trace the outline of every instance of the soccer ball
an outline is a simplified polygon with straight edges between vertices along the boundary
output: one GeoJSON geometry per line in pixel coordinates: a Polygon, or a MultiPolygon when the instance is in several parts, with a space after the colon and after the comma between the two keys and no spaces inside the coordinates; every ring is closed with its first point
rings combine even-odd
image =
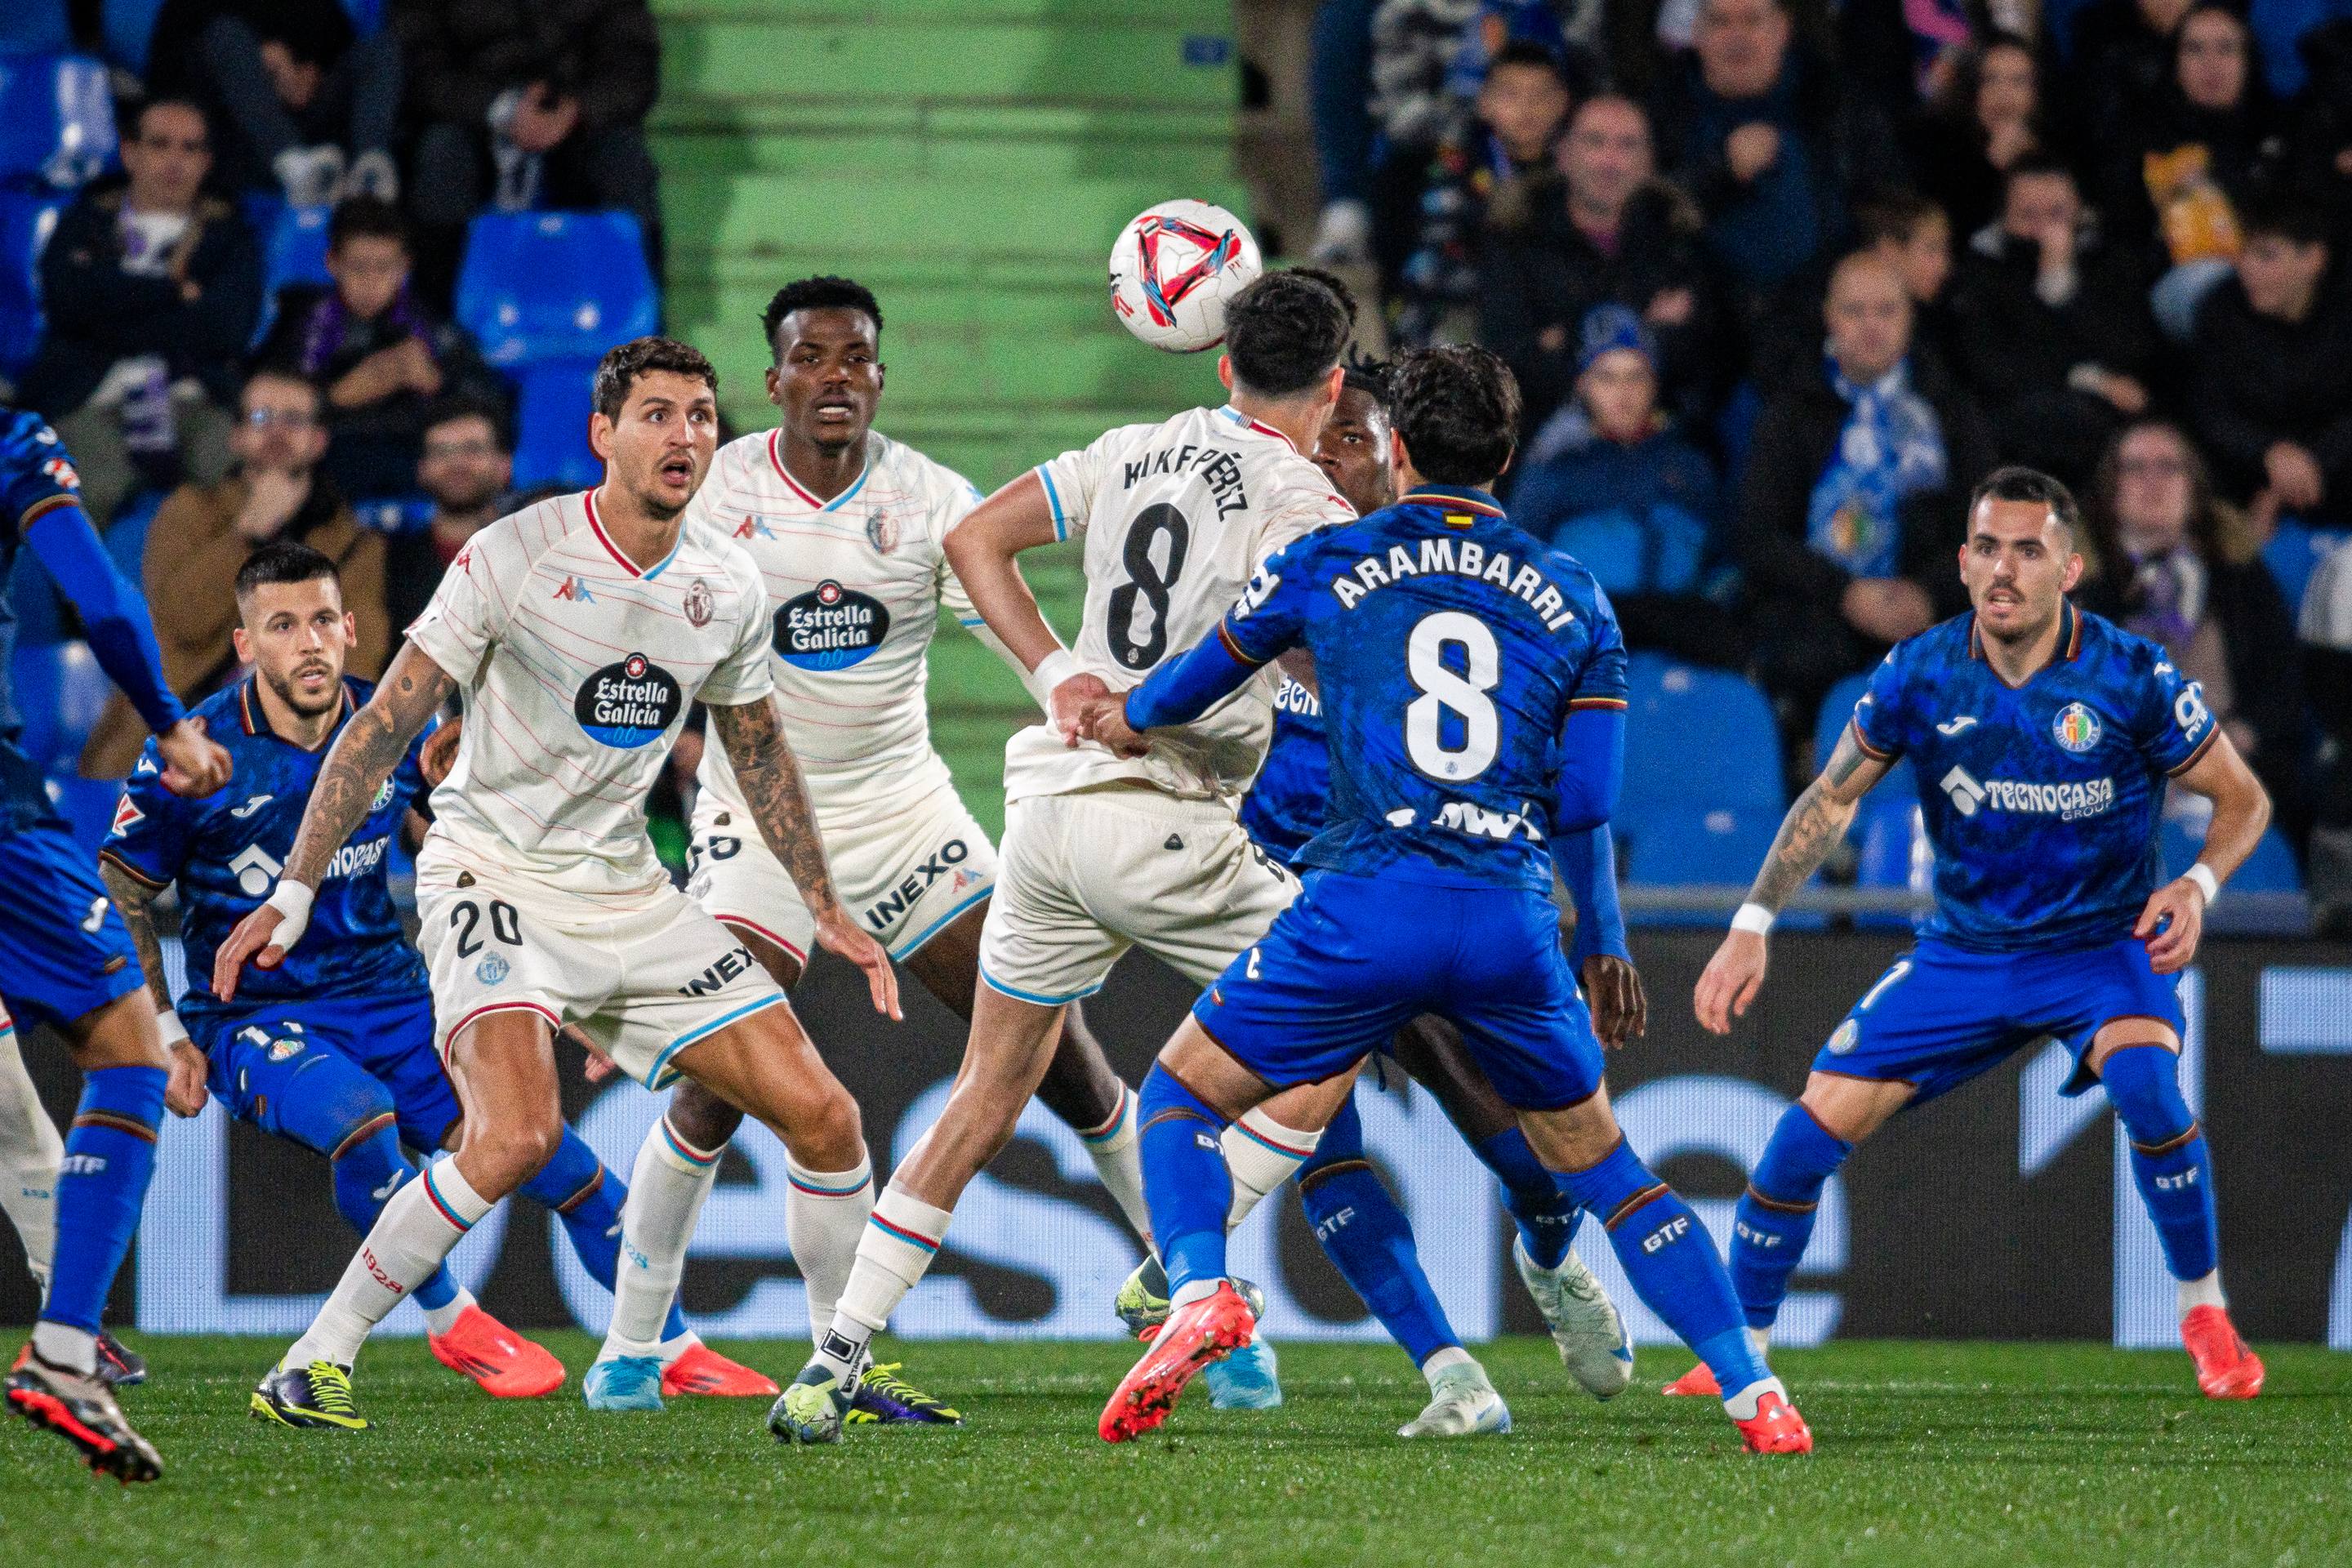
{"type": "Polygon", "coordinates": [[[1180,199],[1154,205],[1131,221],[1121,233],[1111,254],[1108,271],[1112,310],[1130,332],[1150,345],[1172,353],[1197,353],[1223,342],[1225,301],[1262,273],[1261,257],[1255,241],[1240,221],[1223,208],[1196,200],[1180,199]]]}

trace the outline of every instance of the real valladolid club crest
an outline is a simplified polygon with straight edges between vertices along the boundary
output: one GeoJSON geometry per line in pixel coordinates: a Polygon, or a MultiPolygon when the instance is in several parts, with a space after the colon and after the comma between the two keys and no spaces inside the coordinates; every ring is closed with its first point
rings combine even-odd
{"type": "Polygon", "coordinates": [[[688,623],[697,629],[709,625],[714,612],[714,598],[707,581],[697,577],[690,584],[684,600],[684,611],[688,623]]]}
{"type": "Polygon", "coordinates": [[[877,510],[869,515],[865,525],[866,536],[873,549],[878,553],[887,554],[894,551],[900,538],[900,530],[897,519],[886,510],[877,510]]]}

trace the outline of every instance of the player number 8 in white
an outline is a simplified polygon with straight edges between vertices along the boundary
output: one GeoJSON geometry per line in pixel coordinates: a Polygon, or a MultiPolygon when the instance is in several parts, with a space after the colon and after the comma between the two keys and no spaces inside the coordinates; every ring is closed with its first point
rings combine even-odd
{"type": "Polygon", "coordinates": [[[1455,610],[1426,616],[1414,626],[1408,640],[1408,675],[1422,695],[1406,706],[1406,752],[1414,767],[1432,778],[1453,781],[1474,779],[1493,764],[1498,749],[1499,720],[1489,693],[1499,681],[1499,655],[1492,630],[1476,617],[1455,610]],[[1442,714],[1450,710],[1461,719],[1465,731],[1463,745],[1450,749],[1443,742],[1442,714]],[[1447,668],[1441,656],[1448,644],[1463,648],[1467,676],[1447,668]]]}

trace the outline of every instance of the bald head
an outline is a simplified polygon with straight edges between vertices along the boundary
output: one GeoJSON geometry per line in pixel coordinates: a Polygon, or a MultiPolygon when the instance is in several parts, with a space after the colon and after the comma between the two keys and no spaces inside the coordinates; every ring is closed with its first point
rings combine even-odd
{"type": "Polygon", "coordinates": [[[1876,250],[1846,256],[1834,269],[1823,309],[1832,353],[1847,379],[1860,384],[1876,382],[1895,366],[1908,353],[1912,308],[1910,294],[1901,272],[1890,258],[1876,250]]]}

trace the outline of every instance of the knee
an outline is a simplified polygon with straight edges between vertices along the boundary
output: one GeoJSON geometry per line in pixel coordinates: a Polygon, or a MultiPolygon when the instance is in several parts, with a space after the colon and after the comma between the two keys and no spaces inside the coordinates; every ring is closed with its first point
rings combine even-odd
{"type": "Polygon", "coordinates": [[[795,1116],[791,1127],[778,1130],[793,1159],[805,1169],[827,1172],[849,1170],[865,1157],[862,1120],[854,1099],[837,1084],[795,1116]]]}
{"type": "Polygon", "coordinates": [[[689,1079],[680,1085],[666,1114],[677,1136],[696,1150],[707,1152],[719,1150],[733,1138],[743,1119],[742,1112],[716,1094],[689,1079]]]}
{"type": "MultiPolygon", "coordinates": [[[[540,1171],[553,1157],[562,1142],[562,1123],[551,1106],[547,1110],[514,1114],[496,1123],[486,1121],[469,1131],[465,1151],[470,1163],[476,1161],[499,1183],[500,1190],[513,1190],[540,1171]]],[[[474,1182],[478,1189],[482,1189],[482,1182],[474,1182]]]]}
{"type": "Polygon", "coordinates": [[[2106,1053],[2098,1065],[2099,1074],[2114,1108],[2136,1142],[2144,1145],[2180,1137],[2193,1127],[2194,1120],[2178,1079],[2177,1058],[2168,1047],[2151,1042],[2124,1046],[2106,1053]]]}

